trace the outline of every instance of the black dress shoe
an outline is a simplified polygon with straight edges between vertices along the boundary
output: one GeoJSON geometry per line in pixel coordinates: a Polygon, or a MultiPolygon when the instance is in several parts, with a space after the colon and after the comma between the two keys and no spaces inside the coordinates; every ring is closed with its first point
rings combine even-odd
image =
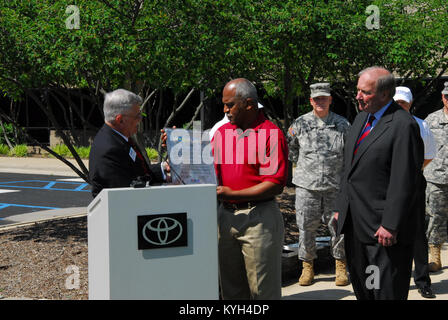
{"type": "Polygon", "coordinates": [[[427,298],[436,298],[436,297],[433,293],[430,287],[429,286],[425,286],[423,287],[418,289],[418,291],[421,295],[422,297],[427,298]]]}

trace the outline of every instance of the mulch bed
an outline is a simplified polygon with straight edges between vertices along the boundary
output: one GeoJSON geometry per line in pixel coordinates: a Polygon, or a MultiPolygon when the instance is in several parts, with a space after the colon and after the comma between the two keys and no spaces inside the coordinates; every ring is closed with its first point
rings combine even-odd
{"type": "Polygon", "coordinates": [[[69,219],[55,220],[7,230],[0,230],[0,296],[7,298],[11,297],[18,298],[24,297],[34,299],[88,299],[88,276],[87,263],[88,259],[87,246],[87,217],[69,219]],[[77,284],[75,272],[79,270],[79,289],[74,288],[77,284]]]}

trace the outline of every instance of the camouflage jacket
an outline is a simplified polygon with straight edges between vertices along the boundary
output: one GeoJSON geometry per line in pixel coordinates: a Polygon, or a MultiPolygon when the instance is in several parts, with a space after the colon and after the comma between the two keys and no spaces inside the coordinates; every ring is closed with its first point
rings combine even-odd
{"type": "Polygon", "coordinates": [[[425,167],[424,174],[427,181],[439,184],[448,185],[448,120],[444,113],[443,108],[428,115],[425,120],[432,132],[436,142],[437,147],[436,148],[437,152],[435,158],[425,167]]]}
{"type": "Polygon", "coordinates": [[[346,135],[350,126],[349,122],[345,118],[330,111],[328,116],[325,121],[319,118],[312,111],[297,118],[290,127],[288,131],[287,137],[289,148],[289,160],[297,164],[294,172],[293,183],[297,186],[310,190],[318,191],[322,190],[339,189],[339,184],[341,179],[343,168],[343,151],[346,135]]]}

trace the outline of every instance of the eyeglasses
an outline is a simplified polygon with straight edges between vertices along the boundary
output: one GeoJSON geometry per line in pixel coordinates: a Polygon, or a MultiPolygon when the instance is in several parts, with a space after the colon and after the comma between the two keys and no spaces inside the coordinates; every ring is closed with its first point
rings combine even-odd
{"type": "Polygon", "coordinates": [[[448,94],[443,94],[443,97],[448,100],[448,94]]]}

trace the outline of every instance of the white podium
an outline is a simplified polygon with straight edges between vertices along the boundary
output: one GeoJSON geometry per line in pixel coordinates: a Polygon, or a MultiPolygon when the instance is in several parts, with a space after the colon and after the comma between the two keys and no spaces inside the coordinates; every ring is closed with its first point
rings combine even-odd
{"type": "Polygon", "coordinates": [[[218,299],[217,206],[215,185],[157,186],[139,189],[129,188],[105,189],[88,205],[88,257],[89,299],[218,299]]]}

